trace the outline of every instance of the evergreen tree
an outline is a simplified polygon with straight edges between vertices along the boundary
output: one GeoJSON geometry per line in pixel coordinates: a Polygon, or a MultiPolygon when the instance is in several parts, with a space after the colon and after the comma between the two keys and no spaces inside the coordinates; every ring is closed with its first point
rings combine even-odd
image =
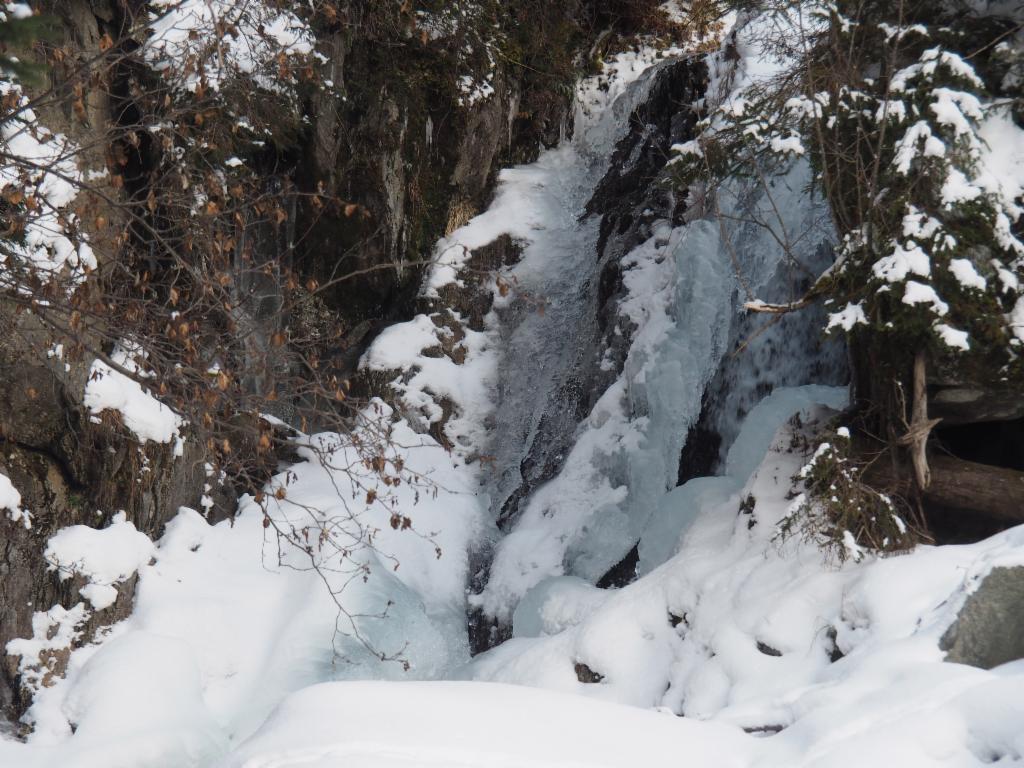
{"type": "MultiPolygon", "coordinates": [[[[1014,148],[1024,142],[1021,107],[1022,51],[1010,44],[1018,22],[947,3],[878,1],[784,2],[776,4],[771,22],[760,24],[763,47],[784,64],[774,77],[737,87],[704,119],[699,138],[678,148],[677,166],[681,183],[716,183],[745,174],[762,180],[795,160],[811,162],[816,186],[829,202],[838,238],[835,262],[800,300],[779,306],[751,300],[747,306],[754,311],[785,314],[821,300],[829,310],[828,331],[845,334],[851,346],[860,429],[910,461],[919,492],[931,483],[925,448],[934,420],[928,419],[926,378],[937,372],[948,378],[1011,391],[1024,379],[1024,175],[1015,169],[1014,148]]],[[[735,48],[721,56],[736,59],[735,48]]]]}
{"type": "Polygon", "coordinates": [[[29,51],[35,42],[49,38],[54,32],[53,20],[49,17],[40,15],[33,15],[28,6],[18,3],[8,3],[6,12],[0,12],[0,76],[9,79],[15,79],[29,86],[40,85],[45,73],[45,67],[37,63],[23,60],[19,55],[11,54],[11,50],[29,51]]]}

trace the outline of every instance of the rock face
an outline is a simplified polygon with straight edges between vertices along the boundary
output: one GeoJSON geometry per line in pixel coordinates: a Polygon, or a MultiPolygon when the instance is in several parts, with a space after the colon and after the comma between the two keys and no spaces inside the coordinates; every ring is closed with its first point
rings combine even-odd
{"type": "Polygon", "coordinates": [[[989,669],[1008,662],[1024,658],[1024,566],[1009,568],[995,568],[969,597],[957,618],[940,640],[940,648],[947,652],[946,661],[989,669]]]}
{"type": "MultiPolygon", "coordinates": [[[[33,355],[43,331],[29,314],[14,315],[0,307],[0,391],[0,470],[20,493],[23,508],[32,514],[31,528],[0,511],[0,649],[12,638],[31,636],[33,614],[59,603],[70,608],[81,601],[75,580],[61,581],[49,569],[43,554],[48,538],[65,526],[80,524],[103,528],[121,510],[137,528],[155,537],[181,506],[198,507],[205,480],[202,448],[194,442],[186,443],[184,456],[175,457],[172,445],[149,443],[142,447],[108,411],[94,421],[82,405],[90,361],[39,360],[33,355]]],[[[17,678],[18,658],[5,654],[0,669],[0,708],[15,714],[30,703],[17,678]]],[[[130,612],[134,584],[122,585],[116,604],[94,615],[82,630],[86,639],[97,626],[115,623],[130,612]]],[[[230,487],[215,495],[221,508],[234,509],[230,487]]],[[[46,662],[54,674],[60,674],[66,659],[54,658],[46,662]]]]}

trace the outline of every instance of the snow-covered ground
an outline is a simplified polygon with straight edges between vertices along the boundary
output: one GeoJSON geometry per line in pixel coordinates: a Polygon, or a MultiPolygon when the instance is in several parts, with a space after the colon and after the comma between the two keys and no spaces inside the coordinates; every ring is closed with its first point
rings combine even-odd
{"type": "Polygon", "coordinates": [[[752,746],[751,765],[970,765],[1024,757],[1024,663],[1016,662],[990,672],[944,662],[939,641],[970,593],[993,567],[1024,564],[1024,529],[1018,528],[971,546],[922,547],[905,556],[829,565],[813,542],[778,539],[778,525],[793,507],[793,480],[809,456],[792,448],[792,427],[780,424],[796,411],[823,418],[813,401],[841,402],[842,394],[819,387],[777,392],[751,413],[729,460],[736,473],[776,427],[782,426],[764,460],[747,482],[723,476],[702,493],[673,492],[677,514],[696,516],[674,556],[664,565],[619,591],[604,591],[566,580],[538,588],[540,596],[523,600],[515,616],[516,638],[478,657],[461,673],[468,678],[533,685],[648,708],[660,708],[693,720],[732,724],[753,734],[779,733],[752,746]],[[581,663],[603,680],[581,683],[574,668],[581,663]],[[752,512],[740,506],[750,495],[756,500],[752,512]]]}
{"type": "MultiPolygon", "coordinates": [[[[373,623],[367,632],[377,644],[409,639],[412,672],[366,658],[351,644],[345,661],[334,657],[330,644],[337,613],[314,574],[270,570],[254,555],[264,537],[258,509],[246,509],[235,524],[211,527],[195,513],[183,512],[158,545],[155,564],[143,567],[136,613],[100,645],[77,652],[67,681],[43,690],[34,709],[38,731],[27,746],[0,742],[0,765],[25,766],[219,766],[241,768],[417,766],[535,768],[690,764],[696,766],[947,766],[1010,765],[1024,759],[1024,661],[987,671],[944,662],[937,643],[968,595],[993,567],[1024,564],[1024,529],[1014,529],[973,546],[921,547],[910,555],[829,566],[813,542],[776,541],[777,525],[792,507],[792,478],[808,458],[795,448],[787,416],[828,417],[816,402],[842,403],[841,391],[813,387],[778,392],[752,413],[730,458],[736,474],[770,440],[768,454],[746,482],[720,478],[732,490],[700,496],[682,513],[696,516],[674,558],[624,589],[603,591],[565,576],[524,600],[516,614],[516,637],[458,669],[452,657],[465,659],[451,605],[464,574],[450,564],[441,573],[408,551],[406,583],[384,573],[344,597],[349,608],[386,598],[396,601],[393,617],[373,623]],[[580,683],[576,666],[583,664],[600,681],[580,683]],[[413,677],[460,678],[466,682],[407,682],[413,677]],[[738,510],[749,494],[757,500],[751,513],[738,510]],[[378,682],[319,682],[374,676],[378,682]]],[[[296,470],[295,501],[315,503],[327,473],[316,463],[296,470]]],[[[440,469],[447,454],[428,447],[421,460],[440,469]]],[[[446,514],[459,514],[452,497],[444,500],[446,514]]]]}
{"type": "Polygon", "coordinates": [[[385,684],[366,682],[327,684],[308,688],[287,700],[267,723],[266,729],[224,762],[222,768],[341,768],[587,768],[601,766],[658,768],[678,765],[683,755],[690,765],[741,766],[747,749],[732,728],[684,721],[660,713],[622,707],[519,686],[450,682],[385,684]]]}
{"type": "MultiPolygon", "coordinates": [[[[116,583],[138,572],[139,584],[132,617],[112,627],[101,642],[73,652],[66,678],[51,687],[41,684],[27,719],[35,726],[27,747],[0,742],[0,765],[43,765],[114,768],[208,766],[237,740],[251,735],[285,695],[321,681],[358,678],[395,679],[440,678],[468,659],[464,616],[468,542],[475,537],[481,509],[450,454],[400,422],[390,427],[392,443],[401,447],[404,483],[386,490],[353,450],[333,435],[313,436],[301,451],[307,460],[275,477],[271,490],[286,489],[283,499],[272,498],[266,514],[251,497],[243,497],[237,519],[212,526],[197,511],[182,509],[155,546],[125,521],[99,531],[78,525],[53,537],[48,553],[56,567],[88,577],[81,594],[99,611],[108,606],[116,583]],[[275,536],[277,528],[315,542],[324,529],[330,534],[312,557],[275,536]],[[392,526],[394,510],[410,518],[411,527],[392,526]],[[371,504],[367,490],[380,489],[371,504]],[[396,659],[383,662],[374,652],[396,659]],[[409,477],[423,478],[420,488],[409,477]]],[[[88,610],[82,605],[73,612],[40,612],[36,638],[16,641],[7,649],[29,663],[42,649],[65,647],[88,610]]],[[[390,410],[378,403],[379,412],[364,430],[390,423],[390,410]]]]}
{"type": "MultiPolygon", "coordinates": [[[[722,501],[697,502],[697,519],[670,562],[622,590],[602,591],[567,577],[549,585],[536,600],[525,599],[516,615],[516,638],[477,658],[459,674],[473,683],[340,683],[309,688],[286,700],[258,734],[223,764],[240,768],[310,765],[325,768],[348,766],[654,766],[665,765],[778,767],[891,765],[903,768],[1019,764],[1024,758],[1024,660],[986,671],[944,662],[937,643],[968,595],[993,567],[1024,564],[1024,529],[1018,528],[971,546],[923,547],[909,555],[829,567],[811,542],[776,542],[777,525],[792,507],[791,480],[808,457],[791,440],[801,430],[785,424],[775,435],[765,458],[750,478],[722,501]],[[574,668],[583,663],[603,680],[581,683],[574,668]],[[737,510],[748,494],[757,500],[751,513],[737,510]],[[549,694],[501,686],[493,682],[546,689],[549,694]]],[[[815,401],[841,402],[841,393],[818,388],[777,393],[751,415],[741,439],[755,451],[788,414],[803,412],[804,422],[829,416],[815,401]]],[[[738,448],[731,457],[737,469],[747,457],[738,448]]]]}
{"type": "MultiPolygon", "coordinates": [[[[266,510],[246,496],[236,519],[211,526],[199,513],[184,508],[155,543],[122,522],[94,534],[68,529],[50,542],[54,564],[88,578],[80,609],[38,614],[37,637],[18,642],[25,657],[68,643],[88,611],[102,611],[118,582],[139,575],[135,612],[94,644],[73,652],[65,679],[39,683],[28,744],[0,739],[0,766],[73,768],[393,768],[579,768],[686,765],[710,768],[891,765],[903,768],[1024,764],[1024,661],[987,671],[945,662],[938,642],[971,591],[996,566],[1024,564],[1024,527],[969,546],[920,547],[909,555],[828,564],[814,542],[778,539],[778,525],[793,508],[794,477],[808,460],[791,417],[824,423],[844,404],[845,391],[815,386],[778,389],[749,413],[727,456],[723,475],[672,488],[660,438],[696,417],[701,391],[721,355],[705,339],[732,274],[713,263],[720,246],[703,224],[687,232],[661,229],[632,256],[630,316],[639,328],[627,370],[581,426],[565,472],[531,501],[518,531],[505,539],[490,591],[476,601],[512,619],[514,638],[471,660],[466,637],[470,552],[493,527],[480,465],[466,460],[488,440],[500,361],[501,328],[469,335],[464,365],[420,354],[441,332],[418,319],[384,334],[364,361],[380,370],[417,366],[403,392],[417,429],[379,403],[367,413],[366,431],[392,430],[387,461],[416,482],[382,488],[349,443],[329,434],[303,439],[303,461],[274,478],[266,510]],[[623,589],[600,590],[564,564],[571,552],[600,552],[602,537],[630,530],[640,539],[641,577],[623,589]],[[687,414],[651,397],[635,419],[640,396],[675,373],[686,378],[687,414]],[[455,449],[449,452],[420,432],[437,414],[439,396],[461,408],[448,427],[455,449]],[[653,490],[619,509],[635,483],[655,477],[653,490]],[[280,542],[277,532],[318,543],[311,554],[280,542]],[[709,305],[687,318],[676,311],[703,300],[709,305]],[[591,541],[574,540],[576,529],[590,526],[591,541]],[[613,443],[619,484],[609,482],[613,443]]],[[[444,258],[427,289],[458,279],[464,251],[506,232],[527,242],[515,289],[542,289],[553,307],[518,326],[523,334],[556,318],[573,319],[570,258],[589,259],[596,225],[578,220],[588,177],[599,175],[656,58],[630,54],[611,65],[605,91],[585,82],[576,140],[502,176],[494,207],[438,246],[444,258]]],[[[21,501],[12,487],[0,501],[17,510],[21,501]]],[[[529,371],[521,378],[545,390],[529,371]]]]}

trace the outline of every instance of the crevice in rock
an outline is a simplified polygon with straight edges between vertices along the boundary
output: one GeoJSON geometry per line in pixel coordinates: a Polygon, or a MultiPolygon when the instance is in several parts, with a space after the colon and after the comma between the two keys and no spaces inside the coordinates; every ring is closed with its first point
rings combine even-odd
{"type": "Polygon", "coordinates": [[[720,465],[720,457],[723,437],[709,426],[710,411],[710,399],[707,389],[702,399],[701,414],[696,423],[690,427],[680,457],[677,484],[682,485],[692,478],[715,475],[720,465]]]}
{"type": "Polygon", "coordinates": [[[781,651],[770,646],[761,641],[757,641],[756,644],[757,650],[764,655],[774,657],[780,657],[783,655],[781,651]]]}
{"type": "Polygon", "coordinates": [[[1024,471],[1024,417],[1012,420],[1002,421],[986,421],[956,424],[945,426],[941,423],[934,429],[932,435],[937,445],[955,457],[975,463],[1015,470],[1024,471]]]}
{"type": "Polygon", "coordinates": [[[51,447],[44,447],[30,444],[26,442],[12,439],[0,434],[0,452],[5,445],[13,446],[25,452],[37,456],[58,470],[65,486],[70,491],[77,493],[87,493],[88,485],[80,480],[68,462],[65,456],[57,452],[51,447]]]}
{"type": "Polygon", "coordinates": [[[622,560],[610,569],[597,581],[596,586],[602,589],[621,588],[635,581],[637,577],[637,567],[639,560],[639,547],[637,542],[622,560]]]}

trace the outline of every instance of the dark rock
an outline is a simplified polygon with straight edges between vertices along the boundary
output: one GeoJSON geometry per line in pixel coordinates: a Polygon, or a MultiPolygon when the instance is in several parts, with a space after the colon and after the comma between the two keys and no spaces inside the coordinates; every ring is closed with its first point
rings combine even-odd
{"type": "Polygon", "coordinates": [[[944,452],[961,459],[981,464],[1015,470],[1024,471],[1024,418],[1014,420],[984,421],[965,424],[940,422],[933,431],[932,437],[942,448],[944,452]]]}
{"type": "Polygon", "coordinates": [[[744,732],[757,736],[767,736],[776,734],[784,730],[786,726],[779,724],[766,724],[766,725],[743,727],[744,732]]]}
{"type": "Polygon", "coordinates": [[[700,58],[686,58],[668,64],[652,85],[647,99],[629,118],[630,132],[617,146],[609,172],[602,180],[587,207],[588,214],[603,214],[601,251],[613,233],[629,242],[623,246],[627,251],[644,240],[643,227],[652,218],[643,212],[653,204],[669,204],[670,190],[666,184],[662,196],[651,186],[661,182],[672,144],[693,137],[699,114],[690,106],[698,100],[706,86],[707,70],[700,58]]]}
{"type": "Polygon", "coordinates": [[[1009,421],[1024,418],[1024,401],[1018,389],[1000,389],[992,386],[980,385],[953,385],[935,387],[929,398],[929,417],[940,418],[948,425],[998,421],[1009,421]]]}
{"type": "Polygon", "coordinates": [[[622,560],[610,569],[597,581],[596,586],[603,589],[624,587],[637,579],[637,567],[639,560],[638,542],[632,548],[622,560]]]}
{"type": "Polygon", "coordinates": [[[755,512],[756,508],[756,499],[751,493],[741,501],[738,511],[738,515],[747,515],[747,529],[750,530],[754,528],[758,522],[755,512]]]}
{"type": "Polygon", "coordinates": [[[497,523],[504,530],[508,530],[517,518],[522,504],[537,489],[557,475],[569,453],[576,428],[589,412],[591,404],[588,396],[592,393],[581,378],[570,374],[557,389],[553,401],[559,406],[544,412],[533,435],[529,451],[519,466],[519,484],[503,503],[498,514],[497,523]]]}
{"type": "Polygon", "coordinates": [[[421,301],[420,311],[428,313],[439,308],[456,311],[462,316],[468,328],[478,331],[484,330],[484,317],[490,312],[494,297],[490,284],[499,270],[516,264],[521,258],[523,245],[508,235],[501,235],[492,242],[473,251],[460,275],[463,285],[449,284],[438,290],[439,298],[421,301]]]}
{"type": "Polygon", "coordinates": [[[604,675],[596,672],[587,665],[578,661],[574,666],[575,673],[579,682],[587,684],[594,684],[599,683],[604,679],[604,675]]]}
{"type": "Polygon", "coordinates": [[[757,641],[756,646],[758,651],[765,655],[775,657],[782,657],[782,652],[760,641],[757,641]]]}
{"type": "Polygon", "coordinates": [[[826,632],[826,638],[829,642],[830,648],[828,652],[830,663],[835,663],[846,656],[839,647],[837,642],[838,634],[837,629],[833,626],[829,626],[826,632]]]}
{"type": "Polygon", "coordinates": [[[948,653],[944,660],[989,669],[1011,661],[1024,659],[1024,566],[1008,568],[994,568],[967,600],[956,619],[940,640],[940,648],[948,653]]]}
{"type": "Polygon", "coordinates": [[[470,653],[475,656],[501,644],[512,637],[512,624],[503,624],[497,620],[486,617],[480,609],[472,608],[468,616],[468,627],[470,646],[470,653]]]}
{"type": "Polygon", "coordinates": [[[706,85],[706,66],[698,59],[682,59],[667,64],[656,74],[647,99],[629,118],[630,130],[617,146],[608,172],[600,182],[586,208],[588,214],[602,216],[596,257],[601,265],[597,296],[597,320],[603,359],[614,364],[592,372],[591,406],[617,377],[628,354],[634,329],[622,326],[618,305],[623,292],[621,259],[651,236],[652,222],[672,218],[680,203],[679,195],[666,180],[666,164],[671,156],[671,146],[692,138],[699,115],[691,106],[701,96],[706,85]]]}

